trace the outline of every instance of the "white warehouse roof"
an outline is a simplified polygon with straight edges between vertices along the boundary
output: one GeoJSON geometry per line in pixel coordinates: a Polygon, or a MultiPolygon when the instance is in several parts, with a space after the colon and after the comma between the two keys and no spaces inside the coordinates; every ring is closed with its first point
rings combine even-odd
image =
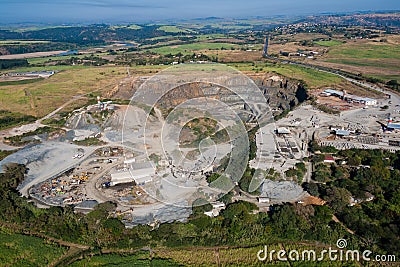
{"type": "Polygon", "coordinates": [[[134,182],[135,180],[136,184],[140,184],[148,182],[152,180],[151,176],[155,174],[155,169],[152,167],[148,168],[147,168],[132,170],[130,170],[122,172],[112,173],[111,176],[111,181],[113,185],[124,183],[134,182]]]}
{"type": "Polygon", "coordinates": [[[290,134],[290,130],[286,128],[282,127],[278,128],[277,129],[277,133],[280,134],[290,134]]]}
{"type": "MultiPolygon", "coordinates": [[[[348,100],[356,101],[361,103],[365,103],[367,105],[376,105],[378,100],[370,98],[366,97],[361,97],[354,95],[350,94],[346,94],[345,97],[348,100]]],[[[344,93],[343,92],[331,89],[327,89],[323,92],[326,94],[342,97],[344,93]]]]}

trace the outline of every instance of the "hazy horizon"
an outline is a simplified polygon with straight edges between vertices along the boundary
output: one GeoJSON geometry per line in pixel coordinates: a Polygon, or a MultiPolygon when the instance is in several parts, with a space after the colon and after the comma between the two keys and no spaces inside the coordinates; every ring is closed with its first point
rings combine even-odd
{"type": "Polygon", "coordinates": [[[253,0],[244,2],[239,0],[205,0],[201,1],[173,0],[168,1],[142,0],[131,1],[127,0],[73,0],[66,2],[54,0],[38,0],[34,2],[25,0],[4,1],[0,0],[1,5],[0,16],[0,24],[32,23],[115,23],[130,22],[135,23],[168,20],[190,19],[212,17],[239,18],[261,16],[288,15],[288,16],[346,12],[369,11],[400,10],[400,2],[393,0],[381,2],[374,0],[355,0],[351,1],[335,0],[327,0],[323,1],[317,0],[300,1],[286,0],[275,1],[261,0],[253,0]]]}

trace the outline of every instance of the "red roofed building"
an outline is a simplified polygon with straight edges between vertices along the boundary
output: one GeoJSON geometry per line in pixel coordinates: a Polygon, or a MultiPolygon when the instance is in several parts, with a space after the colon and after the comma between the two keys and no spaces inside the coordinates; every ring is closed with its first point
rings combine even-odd
{"type": "Polygon", "coordinates": [[[335,159],[331,156],[325,156],[324,163],[335,163],[335,159]]]}

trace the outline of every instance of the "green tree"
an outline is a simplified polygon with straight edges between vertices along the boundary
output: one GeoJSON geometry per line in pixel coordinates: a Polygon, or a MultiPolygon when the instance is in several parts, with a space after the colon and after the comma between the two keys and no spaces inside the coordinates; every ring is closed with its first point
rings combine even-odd
{"type": "Polygon", "coordinates": [[[350,203],[350,199],[351,195],[349,191],[344,188],[339,188],[334,186],[329,188],[326,191],[326,200],[331,208],[332,208],[334,212],[339,212],[343,210],[350,203]]]}

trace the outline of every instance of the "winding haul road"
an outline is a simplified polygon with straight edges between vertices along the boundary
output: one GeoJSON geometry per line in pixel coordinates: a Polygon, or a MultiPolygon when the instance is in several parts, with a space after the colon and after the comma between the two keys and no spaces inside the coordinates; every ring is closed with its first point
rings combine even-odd
{"type": "MultiPolygon", "coordinates": [[[[390,95],[392,101],[397,102],[396,104],[400,104],[400,95],[392,91],[383,88],[376,85],[374,85],[364,81],[360,81],[350,77],[346,76],[346,73],[340,70],[332,69],[333,68],[324,67],[316,65],[299,62],[268,56],[265,58],[278,61],[285,64],[288,64],[301,66],[307,68],[313,69],[324,72],[332,74],[342,78],[352,83],[361,87],[363,87],[370,90],[374,90],[390,95]]],[[[350,75],[350,73],[347,74],[350,75]]]]}

